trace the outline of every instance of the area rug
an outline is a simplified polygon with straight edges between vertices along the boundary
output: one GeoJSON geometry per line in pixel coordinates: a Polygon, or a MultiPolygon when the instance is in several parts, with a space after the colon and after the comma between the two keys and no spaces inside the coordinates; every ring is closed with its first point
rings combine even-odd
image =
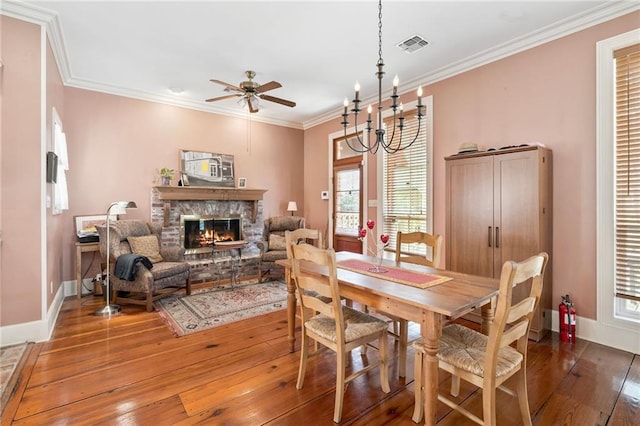
{"type": "Polygon", "coordinates": [[[265,283],[239,285],[232,289],[228,287],[213,289],[199,289],[188,296],[183,294],[176,294],[154,302],[157,312],[177,337],[261,315],[286,308],[287,292],[286,284],[279,281],[272,281],[265,283]]]}
{"type": "Polygon", "coordinates": [[[11,395],[13,388],[16,383],[16,377],[15,375],[19,373],[17,369],[21,361],[27,347],[28,343],[21,344],[0,348],[0,413],[4,411],[5,405],[11,395]]]}

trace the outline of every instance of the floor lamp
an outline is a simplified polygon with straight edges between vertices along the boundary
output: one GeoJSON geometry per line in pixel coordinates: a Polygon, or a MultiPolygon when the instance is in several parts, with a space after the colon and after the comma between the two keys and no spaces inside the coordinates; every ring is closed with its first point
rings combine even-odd
{"type": "Polygon", "coordinates": [[[107,211],[106,226],[106,271],[107,269],[106,278],[106,285],[105,289],[106,293],[106,305],[94,312],[94,315],[110,315],[120,311],[120,305],[110,305],[110,294],[111,292],[110,285],[110,219],[111,215],[126,214],[126,209],[131,208],[137,208],[136,202],[131,201],[118,201],[110,204],[110,205],[107,211]]]}

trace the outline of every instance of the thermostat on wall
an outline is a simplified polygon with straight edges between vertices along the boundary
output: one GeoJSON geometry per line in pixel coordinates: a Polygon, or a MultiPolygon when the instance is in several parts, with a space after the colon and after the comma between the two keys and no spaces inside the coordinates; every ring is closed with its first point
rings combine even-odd
{"type": "Polygon", "coordinates": [[[326,200],[330,199],[329,198],[329,192],[327,191],[322,191],[321,194],[321,199],[326,200]]]}

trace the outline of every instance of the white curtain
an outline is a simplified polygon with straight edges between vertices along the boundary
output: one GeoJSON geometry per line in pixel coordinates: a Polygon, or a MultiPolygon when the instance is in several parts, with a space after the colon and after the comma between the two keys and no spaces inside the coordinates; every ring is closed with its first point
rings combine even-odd
{"type": "Polygon", "coordinates": [[[58,158],[57,173],[56,182],[53,186],[53,197],[52,214],[59,214],[64,210],[68,210],[69,207],[66,177],[66,171],[69,168],[67,150],[66,137],[58,123],[54,123],[54,151],[58,158]]]}

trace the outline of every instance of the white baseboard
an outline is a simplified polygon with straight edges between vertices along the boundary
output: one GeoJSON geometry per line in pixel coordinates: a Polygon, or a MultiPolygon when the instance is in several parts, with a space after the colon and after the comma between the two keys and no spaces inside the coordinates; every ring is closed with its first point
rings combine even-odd
{"type": "MultiPolygon", "coordinates": [[[[576,339],[582,339],[607,346],[626,351],[636,354],[640,354],[640,326],[636,330],[612,326],[587,318],[576,316],[576,339]]],[[[559,312],[555,311],[551,311],[552,319],[552,330],[559,333],[559,312]]]]}
{"type": "MultiPolygon", "coordinates": [[[[72,296],[76,296],[77,294],[76,280],[72,280],[68,281],[64,281],[62,287],[64,287],[64,297],[72,296]]],[[[91,278],[83,279],[82,291],[82,295],[87,295],[93,293],[93,288],[94,284],[91,278]]]]}
{"type": "Polygon", "coordinates": [[[55,295],[53,302],[48,310],[45,318],[41,320],[18,324],[0,327],[0,341],[2,346],[7,346],[20,343],[29,342],[37,342],[48,341],[51,337],[59,313],[65,296],[64,285],[61,285],[55,295]]]}

